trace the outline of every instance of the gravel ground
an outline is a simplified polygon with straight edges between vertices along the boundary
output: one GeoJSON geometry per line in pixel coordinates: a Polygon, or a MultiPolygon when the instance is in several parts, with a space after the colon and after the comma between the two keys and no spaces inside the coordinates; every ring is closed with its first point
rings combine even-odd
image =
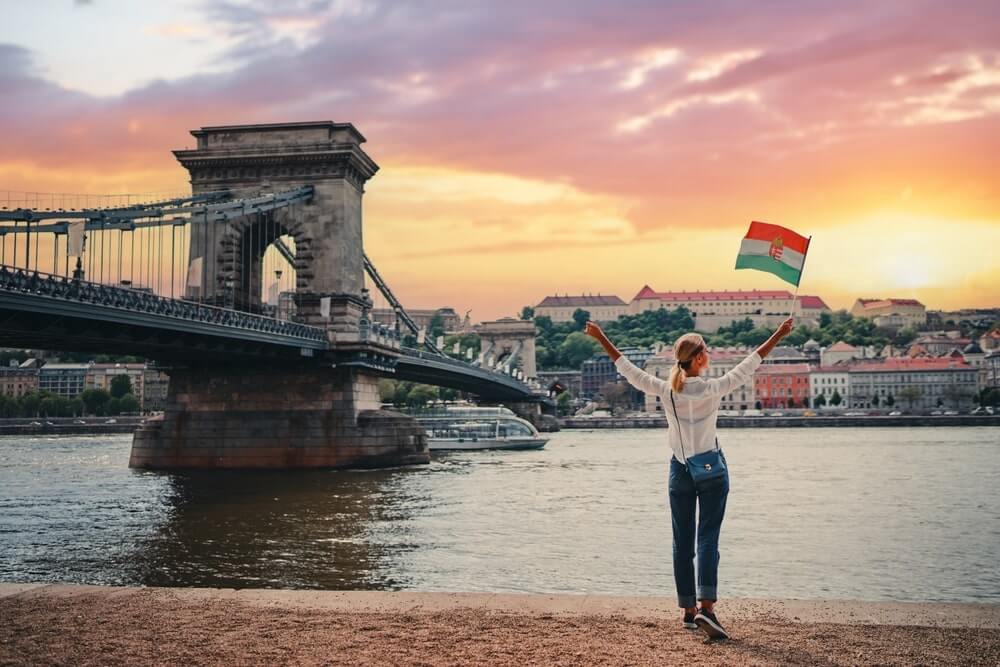
{"type": "Polygon", "coordinates": [[[337,604],[322,603],[324,593],[262,591],[259,595],[187,594],[181,589],[123,589],[63,586],[0,593],[0,665],[471,665],[631,665],[664,664],[730,665],[902,665],[943,664],[1000,665],[1000,630],[991,619],[987,627],[969,628],[964,622],[936,625],[813,622],[775,615],[773,604],[733,604],[738,613],[727,616],[724,603],[717,610],[735,639],[727,642],[707,642],[700,633],[682,630],[674,610],[648,611],[640,602],[638,611],[601,613],[569,612],[551,598],[526,596],[496,607],[465,606],[461,597],[427,595],[428,604],[413,605],[420,595],[379,594],[378,603],[356,605],[361,611],[349,611],[342,597],[337,604]]]}

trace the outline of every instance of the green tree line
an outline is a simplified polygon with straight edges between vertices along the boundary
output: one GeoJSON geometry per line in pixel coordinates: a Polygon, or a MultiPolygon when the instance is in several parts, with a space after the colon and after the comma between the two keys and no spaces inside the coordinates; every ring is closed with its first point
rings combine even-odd
{"type": "Polygon", "coordinates": [[[113,416],[125,413],[138,413],[141,409],[140,402],[136,396],[130,393],[117,397],[102,389],[88,389],[75,398],[68,398],[47,392],[31,392],[18,397],[0,395],[0,417],[11,418],[19,417],[26,418],[97,416],[113,416]]]}

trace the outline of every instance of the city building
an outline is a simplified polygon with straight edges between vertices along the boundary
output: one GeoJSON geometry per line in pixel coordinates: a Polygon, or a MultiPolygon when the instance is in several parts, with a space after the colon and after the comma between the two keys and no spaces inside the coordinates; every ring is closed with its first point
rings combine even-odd
{"type": "Polygon", "coordinates": [[[798,296],[799,309],[796,313],[797,319],[818,323],[822,313],[831,311],[828,305],[819,296],[811,295],[798,296]]]}
{"type": "Polygon", "coordinates": [[[843,408],[850,405],[849,365],[844,362],[833,366],[820,366],[812,369],[809,376],[809,388],[811,400],[810,407],[819,408],[843,408]],[[834,394],[838,395],[840,399],[834,406],[834,394]],[[823,399],[823,405],[818,405],[817,401],[821,395],[823,399]]]}
{"type": "Polygon", "coordinates": [[[87,375],[90,369],[90,364],[62,363],[47,363],[39,369],[39,391],[52,393],[67,398],[75,398],[87,388],[87,375]]]}
{"type": "Polygon", "coordinates": [[[876,326],[896,329],[908,326],[917,329],[924,327],[927,322],[927,312],[925,306],[917,300],[913,299],[892,298],[886,299],[858,298],[850,310],[851,315],[872,319],[876,326]]]}
{"type": "Polygon", "coordinates": [[[645,284],[642,289],[634,296],[628,307],[631,314],[662,308],[675,309],[682,306],[690,310],[695,320],[695,328],[699,331],[713,333],[735,321],[751,318],[755,326],[775,327],[794,312],[800,321],[814,326],[818,324],[819,314],[830,310],[818,296],[800,296],[797,301],[788,290],[753,291],[693,291],[657,292],[645,284]]]}
{"type": "Polygon", "coordinates": [[[991,351],[1000,349],[1000,325],[981,335],[978,342],[981,348],[987,353],[991,351]]]}
{"type": "MultiPolygon", "coordinates": [[[[467,328],[467,316],[464,321],[453,308],[449,307],[434,309],[413,309],[407,308],[406,312],[414,322],[418,328],[429,329],[431,321],[437,316],[441,317],[444,333],[457,333],[467,328]]],[[[396,312],[390,308],[374,308],[371,312],[372,319],[384,325],[395,326],[396,322],[396,312]]]]}
{"type": "Polygon", "coordinates": [[[884,407],[891,406],[909,410],[926,410],[938,408],[965,409],[971,407],[973,395],[977,392],[977,369],[960,359],[920,357],[887,359],[880,362],[863,362],[850,365],[850,407],[859,408],[884,407]]]}
{"type": "Polygon", "coordinates": [[[934,332],[934,334],[921,336],[915,339],[911,344],[911,356],[916,356],[912,354],[912,348],[916,347],[931,356],[940,356],[951,352],[956,349],[961,350],[968,346],[973,340],[958,335],[956,336],[945,335],[942,333],[934,332]]]}
{"type": "Polygon", "coordinates": [[[820,365],[826,367],[833,366],[839,362],[848,361],[853,359],[862,357],[862,352],[857,348],[843,341],[838,341],[829,347],[822,350],[820,356],[821,361],[820,365]]]}
{"type": "Polygon", "coordinates": [[[992,389],[1000,389],[1000,349],[992,351],[986,355],[984,362],[987,369],[986,383],[985,386],[992,389]]]}
{"type": "Polygon", "coordinates": [[[128,377],[131,388],[131,393],[141,401],[144,391],[144,374],[146,366],[144,363],[91,363],[86,376],[85,389],[99,389],[110,393],[113,379],[117,376],[124,375],[128,377]]]}
{"type": "Polygon", "coordinates": [[[798,364],[809,363],[810,357],[803,352],[789,346],[776,346],[767,357],[763,359],[763,364],[798,364]]]}
{"type": "Polygon", "coordinates": [[[989,370],[986,364],[986,354],[976,342],[972,342],[961,351],[961,358],[972,366],[977,369],[977,386],[982,387],[988,386],[988,374],[989,370]]]}
{"type": "Polygon", "coordinates": [[[607,355],[600,355],[583,362],[581,369],[581,394],[583,398],[594,399],[599,395],[602,387],[607,383],[617,381],[618,374],[614,364],[607,355]]]}
{"type": "MultiPolygon", "coordinates": [[[[605,384],[626,381],[618,373],[614,364],[606,354],[584,361],[581,371],[581,394],[583,398],[594,399],[599,397],[605,384]]],[[[652,351],[635,348],[621,348],[620,353],[639,368],[644,368],[648,361],[653,355],[652,351]]],[[[634,409],[641,409],[644,395],[629,384],[629,405],[634,409]]]]}
{"type": "Polygon", "coordinates": [[[18,366],[15,361],[13,365],[6,367],[0,367],[0,394],[16,398],[28,393],[38,392],[39,388],[39,373],[38,368],[31,366],[30,361],[18,366]]]}
{"type": "Polygon", "coordinates": [[[808,364],[801,364],[781,364],[761,365],[757,370],[754,376],[756,403],[762,409],[785,408],[804,408],[810,399],[810,368],[808,364]]]}
{"type": "Polygon", "coordinates": [[[587,311],[590,315],[590,319],[597,322],[612,322],[629,312],[628,305],[617,296],[600,294],[594,295],[589,294],[576,296],[564,295],[547,296],[533,308],[535,317],[544,316],[548,317],[555,323],[572,321],[574,312],[579,309],[587,311]]]}

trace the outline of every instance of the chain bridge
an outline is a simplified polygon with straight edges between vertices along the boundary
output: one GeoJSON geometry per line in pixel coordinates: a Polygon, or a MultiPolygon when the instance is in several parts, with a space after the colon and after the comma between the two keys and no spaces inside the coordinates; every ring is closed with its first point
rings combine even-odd
{"type": "Polygon", "coordinates": [[[9,200],[0,215],[0,346],[135,355],[155,360],[171,377],[164,416],[151,419],[135,434],[130,462],[133,467],[329,467],[398,465],[429,460],[424,432],[411,417],[380,409],[377,379],[386,377],[451,387],[535,416],[550,400],[534,379],[525,375],[517,358],[521,345],[504,356],[460,350],[445,351],[413,321],[364,250],[362,216],[363,187],[379,168],[360,146],[366,140],[351,123],[315,122],[211,127],[192,131],[198,146],[173,153],[190,175],[190,196],[103,206],[63,207],[60,199],[9,200]],[[389,322],[374,317],[374,311],[393,313],[389,322]]]}

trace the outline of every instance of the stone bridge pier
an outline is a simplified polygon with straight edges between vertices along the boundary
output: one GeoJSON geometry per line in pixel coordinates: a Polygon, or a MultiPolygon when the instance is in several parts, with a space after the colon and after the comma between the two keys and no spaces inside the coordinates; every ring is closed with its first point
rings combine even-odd
{"type": "Polygon", "coordinates": [[[330,467],[374,467],[429,462],[425,432],[410,416],[379,410],[376,360],[390,361],[399,355],[398,347],[363,339],[358,325],[370,303],[363,290],[362,198],[366,181],[377,172],[377,164],[360,148],[365,138],[349,123],[319,122],[209,127],[191,132],[198,142],[195,149],[174,151],[177,158],[190,174],[193,194],[227,189],[240,198],[312,185],[312,200],[270,213],[254,213],[224,225],[210,222],[192,225],[190,258],[202,258],[205,280],[187,295],[220,305],[238,304],[251,311],[260,301],[262,264],[265,251],[283,236],[294,238],[296,281],[295,299],[299,320],[326,330],[332,349],[321,358],[237,363],[226,358],[196,367],[175,365],[171,370],[167,405],[162,418],[148,421],[134,436],[130,465],[137,468],[330,467]]]}

